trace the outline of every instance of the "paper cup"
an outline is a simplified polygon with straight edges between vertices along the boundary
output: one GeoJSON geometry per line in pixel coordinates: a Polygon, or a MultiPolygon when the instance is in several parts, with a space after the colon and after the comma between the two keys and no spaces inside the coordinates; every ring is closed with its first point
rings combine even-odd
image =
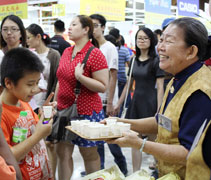
{"type": "Polygon", "coordinates": [[[51,106],[43,106],[44,116],[46,118],[50,118],[52,115],[52,111],[53,107],[51,106]]]}
{"type": "Polygon", "coordinates": [[[117,121],[117,119],[115,118],[107,118],[106,121],[107,126],[108,125],[112,125],[116,123],[117,121]]]}

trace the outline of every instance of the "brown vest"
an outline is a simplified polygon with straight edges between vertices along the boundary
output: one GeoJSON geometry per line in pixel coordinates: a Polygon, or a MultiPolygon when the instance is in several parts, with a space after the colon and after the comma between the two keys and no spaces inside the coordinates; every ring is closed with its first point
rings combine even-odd
{"type": "MultiPolygon", "coordinates": [[[[203,65],[198,71],[192,74],[178,91],[169,103],[163,115],[171,119],[171,132],[159,125],[158,128],[158,133],[157,142],[167,144],[180,144],[178,139],[179,127],[179,120],[184,106],[187,100],[195,91],[200,90],[206,94],[211,98],[211,73],[210,69],[203,65]]],[[[159,175],[160,177],[171,172],[175,172],[182,178],[180,179],[184,179],[185,175],[185,171],[186,169],[185,165],[177,164],[173,164],[169,162],[163,161],[162,159],[158,159],[158,163],[159,175]]],[[[161,106],[160,113],[162,114],[167,97],[170,89],[173,83],[173,78],[169,83],[165,92],[163,102],[161,106]]]]}
{"type": "Polygon", "coordinates": [[[186,167],[186,171],[185,180],[210,180],[210,169],[206,164],[204,161],[202,151],[202,144],[209,126],[211,127],[211,121],[210,121],[200,138],[200,139],[197,145],[193,151],[188,158],[186,167]]]}

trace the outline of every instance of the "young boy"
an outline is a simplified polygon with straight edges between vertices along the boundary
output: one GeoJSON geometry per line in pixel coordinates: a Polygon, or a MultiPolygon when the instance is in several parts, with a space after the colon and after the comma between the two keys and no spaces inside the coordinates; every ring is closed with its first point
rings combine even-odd
{"type": "Polygon", "coordinates": [[[3,109],[2,116],[1,126],[6,140],[10,147],[15,157],[19,164],[22,174],[24,180],[42,180],[51,180],[52,176],[49,165],[49,161],[47,155],[47,151],[44,143],[43,138],[50,134],[52,126],[52,120],[47,124],[42,124],[43,118],[42,114],[40,120],[34,112],[28,103],[31,99],[38,91],[38,84],[40,77],[40,73],[43,71],[44,67],[42,63],[36,55],[29,50],[24,48],[15,48],[6,53],[3,59],[1,66],[1,82],[4,89],[0,97],[2,104],[3,109]],[[27,137],[19,142],[14,140],[17,136],[24,132],[27,137]],[[20,119],[20,111],[26,111],[27,115],[25,119],[20,119]]]}

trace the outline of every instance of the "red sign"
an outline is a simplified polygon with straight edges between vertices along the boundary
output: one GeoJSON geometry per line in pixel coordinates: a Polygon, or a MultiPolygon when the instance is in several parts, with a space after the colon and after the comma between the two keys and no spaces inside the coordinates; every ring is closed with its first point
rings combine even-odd
{"type": "Polygon", "coordinates": [[[28,1],[26,0],[0,0],[0,6],[3,5],[15,4],[20,3],[24,3],[28,1]]]}

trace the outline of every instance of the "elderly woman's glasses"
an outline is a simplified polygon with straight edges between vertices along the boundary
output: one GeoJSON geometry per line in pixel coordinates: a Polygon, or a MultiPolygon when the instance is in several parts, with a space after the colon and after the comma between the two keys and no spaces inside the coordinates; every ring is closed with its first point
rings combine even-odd
{"type": "Polygon", "coordinates": [[[7,28],[9,27],[3,27],[2,30],[3,33],[8,33],[10,31],[12,33],[18,32],[20,29],[15,27],[7,28]]]}

